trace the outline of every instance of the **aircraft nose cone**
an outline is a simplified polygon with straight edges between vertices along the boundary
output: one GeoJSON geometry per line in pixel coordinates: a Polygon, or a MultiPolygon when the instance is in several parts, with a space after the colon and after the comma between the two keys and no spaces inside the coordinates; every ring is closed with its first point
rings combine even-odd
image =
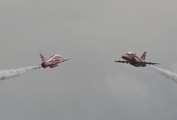
{"type": "Polygon", "coordinates": [[[127,57],[124,55],[122,55],[122,58],[125,59],[127,57]]]}

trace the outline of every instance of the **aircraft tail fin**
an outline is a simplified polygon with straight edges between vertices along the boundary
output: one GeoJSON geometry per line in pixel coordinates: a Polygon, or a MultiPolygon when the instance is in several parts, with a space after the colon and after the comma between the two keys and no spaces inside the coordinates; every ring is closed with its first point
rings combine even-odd
{"type": "Polygon", "coordinates": [[[142,54],[141,59],[145,60],[146,56],[146,51],[142,54]]]}
{"type": "Polygon", "coordinates": [[[43,54],[40,53],[40,56],[42,60],[43,63],[44,61],[45,63],[46,59],[43,54]]]}

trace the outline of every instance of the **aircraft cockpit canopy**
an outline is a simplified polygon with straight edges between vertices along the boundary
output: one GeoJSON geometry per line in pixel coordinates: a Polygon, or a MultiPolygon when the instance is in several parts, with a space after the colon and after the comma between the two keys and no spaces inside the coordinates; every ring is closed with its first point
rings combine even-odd
{"type": "Polygon", "coordinates": [[[58,56],[62,57],[60,56],[62,55],[56,54],[54,55],[53,55],[50,57],[58,56]]]}
{"type": "Polygon", "coordinates": [[[132,52],[128,52],[125,54],[130,55],[134,55],[136,54],[132,52]]]}
{"type": "Polygon", "coordinates": [[[60,56],[61,58],[61,55],[57,54],[56,55],[56,56],[60,56]]]}

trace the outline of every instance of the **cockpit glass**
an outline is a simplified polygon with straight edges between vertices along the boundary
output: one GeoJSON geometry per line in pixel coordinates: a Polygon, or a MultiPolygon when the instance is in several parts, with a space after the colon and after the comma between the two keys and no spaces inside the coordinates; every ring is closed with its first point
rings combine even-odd
{"type": "Polygon", "coordinates": [[[136,54],[132,52],[128,52],[125,54],[130,55],[134,55],[136,54]]]}

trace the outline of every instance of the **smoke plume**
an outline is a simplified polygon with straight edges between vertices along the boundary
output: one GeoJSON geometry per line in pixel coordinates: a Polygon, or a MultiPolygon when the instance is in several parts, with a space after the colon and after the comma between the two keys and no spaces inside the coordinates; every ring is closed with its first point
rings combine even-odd
{"type": "Polygon", "coordinates": [[[159,72],[160,74],[164,76],[168,79],[170,79],[177,83],[177,74],[163,69],[153,66],[150,66],[159,72]]]}
{"type": "Polygon", "coordinates": [[[29,67],[14,69],[8,70],[4,70],[0,71],[0,80],[3,80],[13,78],[21,75],[31,70],[39,68],[38,66],[29,66],[29,67]]]}

